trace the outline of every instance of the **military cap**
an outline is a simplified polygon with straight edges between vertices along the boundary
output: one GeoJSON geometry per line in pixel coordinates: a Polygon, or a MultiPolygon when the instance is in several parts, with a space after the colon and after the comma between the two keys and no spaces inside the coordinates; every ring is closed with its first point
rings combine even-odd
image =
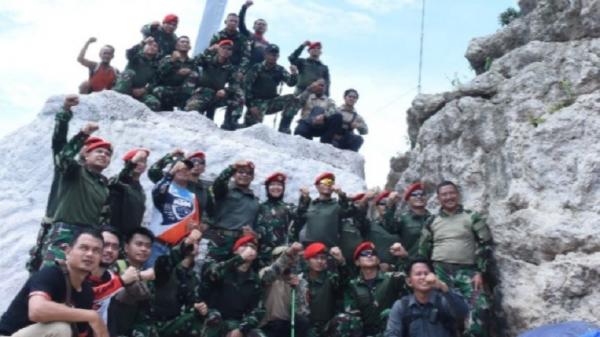
{"type": "Polygon", "coordinates": [[[276,172],[266,178],[265,183],[265,185],[268,185],[273,182],[279,182],[283,184],[285,184],[287,178],[285,174],[280,172],[276,172]]]}
{"type": "Polygon", "coordinates": [[[279,54],[279,47],[275,44],[269,44],[265,49],[265,51],[266,53],[279,54]]]}
{"type": "Polygon", "coordinates": [[[163,20],[163,23],[173,23],[177,24],[178,22],[178,17],[174,14],[169,14],[165,16],[163,20]]]}
{"type": "Polygon", "coordinates": [[[88,153],[95,149],[100,148],[104,148],[108,150],[112,155],[113,150],[112,145],[111,143],[105,140],[103,140],[93,143],[86,147],[85,152],[88,153]]]}
{"type": "Polygon", "coordinates": [[[377,204],[382,200],[386,198],[390,195],[391,192],[389,191],[384,191],[379,194],[378,195],[375,200],[375,204],[377,204]]]}
{"type": "Polygon", "coordinates": [[[205,159],[205,153],[201,151],[197,151],[187,156],[189,157],[185,158],[188,160],[192,160],[194,158],[205,159]]]}
{"type": "Polygon", "coordinates": [[[369,241],[365,241],[365,242],[360,243],[356,248],[353,255],[353,260],[357,260],[360,255],[362,251],[369,250],[375,250],[375,245],[374,243],[369,241]]]}
{"type": "Polygon", "coordinates": [[[318,185],[322,179],[330,179],[335,181],[335,176],[333,173],[329,172],[324,172],[320,174],[315,178],[315,185],[318,185]]]}
{"type": "Polygon", "coordinates": [[[351,200],[354,202],[355,202],[359,201],[365,197],[365,193],[359,193],[355,195],[354,195],[351,200]]]}
{"type": "Polygon", "coordinates": [[[234,252],[239,248],[244,245],[248,243],[252,243],[256,245],[257,245],[257,241],[255,236],[253,235],[247,234],[249,235],[245,235],[238,239],[235,243],[232,250],[234,252]]]}
{"type": "Polygon", "coordinates": [[[304,251],[304,258],[307,260],[316,256],[322,253],[326,253],[327,248],[323,243],[319,242],[315,242],[307,246],[304,251]]]}
{"type": "Polygon", "coordinates": [[[417,182],[412,184],[407,187],[404,193],[404,200],[406,201],[410,198],[410,194],[415,191],[418,190],[424,190],[424,184],[420,182],[417,182]]]}
{"type": "Polygon", "coordinates": [[[309,50],[317,48],[322,48],[321,42],[315,41],[316,42],[311,42],[308,47],[308,51],[309,50]]]}
{"type": "Polygon", "coordinates": [[[151,152],[147,149],[143,148],[134,148],[125,153],[125,154],[122,159],[125,161],[129,161],[133,159],[134,156],[140,151],[146,152],[147,157],[150,153],[151,152]]]}
{"type": "Polygon", "coordinates": [[[220,41],[219,41],[217,45],[220,47],[229,46],[233,46],[234,44],[234,42],[232,40],[228,39],[224,39],[220,41]]]}

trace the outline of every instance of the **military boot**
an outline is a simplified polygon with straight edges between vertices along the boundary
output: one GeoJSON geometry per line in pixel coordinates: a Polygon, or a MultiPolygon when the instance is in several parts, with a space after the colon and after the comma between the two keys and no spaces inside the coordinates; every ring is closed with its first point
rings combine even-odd
{"type": "Polygon", "coordinates": [[[281,119],[278,131],[283,133],[290,134],[291,134],[290,126],[294,116],[287,116],[284,114],[282,114],[282,119],[281,119]]]}
{"type": "Polygon", "coordinates": [[[234,131],[238,128],[237,119],[237,117],[233,115],[233,110],[232,112],[229,108],[225,111],[225,115],[223,124],[221,125],[221,129],[226,130],[234,131]]]}

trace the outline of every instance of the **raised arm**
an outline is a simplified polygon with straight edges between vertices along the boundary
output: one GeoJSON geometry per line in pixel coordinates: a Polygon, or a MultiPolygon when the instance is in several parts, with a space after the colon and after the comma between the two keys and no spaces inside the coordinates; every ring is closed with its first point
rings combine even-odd
{"type": "Polygon", "coordinates": [[[89,60],[85,58],[85,55],[90,44],[95,42],[98,40],[94,37],[90,37],[86,42],[82,48],[77,58],[77,61],[84,66],[90,69],[94,69],[97,65],[97,63],[93,61],[89,60]]]}

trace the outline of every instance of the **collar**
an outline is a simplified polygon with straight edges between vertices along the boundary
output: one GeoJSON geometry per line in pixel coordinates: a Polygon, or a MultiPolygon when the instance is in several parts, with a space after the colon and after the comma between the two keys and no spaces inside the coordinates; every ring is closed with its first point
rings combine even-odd
{"type": "MultiPolygon", "coordinates": [[[[408,212],[412,218],[416,218],[417,219],[429,217],[432,214],[427,210],[426,209],[426,213],[422,215],[416,214],[412,209],[410,207],[408,212]]],[[[440,211],[441,213],[441,210],[440,211]]]]}
{"type": "Polygon", "coordinates": [[[459,205],[455,213],[452,215],[447,214],[443,209],[443,208],[440,207],[439,214],[439,216],[444,217],[451,217],[451,216],[463,213],[465,211],[463,205],[459,205]]]}
{"type": "MultiPolygon", "coordinates": [[[[378,283],[384,279],[383,273],[384,272],[378,271],[375,278],[373,279],[375,283],[378,283]]],[[[366,285],[370,281],[365,280],[361,274],[359,277],[359,283],[366,285]]]]}

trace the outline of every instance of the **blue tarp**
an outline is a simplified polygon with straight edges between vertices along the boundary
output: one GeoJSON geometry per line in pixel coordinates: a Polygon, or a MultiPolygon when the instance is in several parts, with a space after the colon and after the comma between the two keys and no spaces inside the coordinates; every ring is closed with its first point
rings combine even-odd
{"type": "Polygon", "coordinates": [[[600,327],[590,323],[579,321],[572,321],[574,322],[569,322],[547,325],[542,326],[532,330],[522,333],[517,337],[600,337],[600,327]]]}

